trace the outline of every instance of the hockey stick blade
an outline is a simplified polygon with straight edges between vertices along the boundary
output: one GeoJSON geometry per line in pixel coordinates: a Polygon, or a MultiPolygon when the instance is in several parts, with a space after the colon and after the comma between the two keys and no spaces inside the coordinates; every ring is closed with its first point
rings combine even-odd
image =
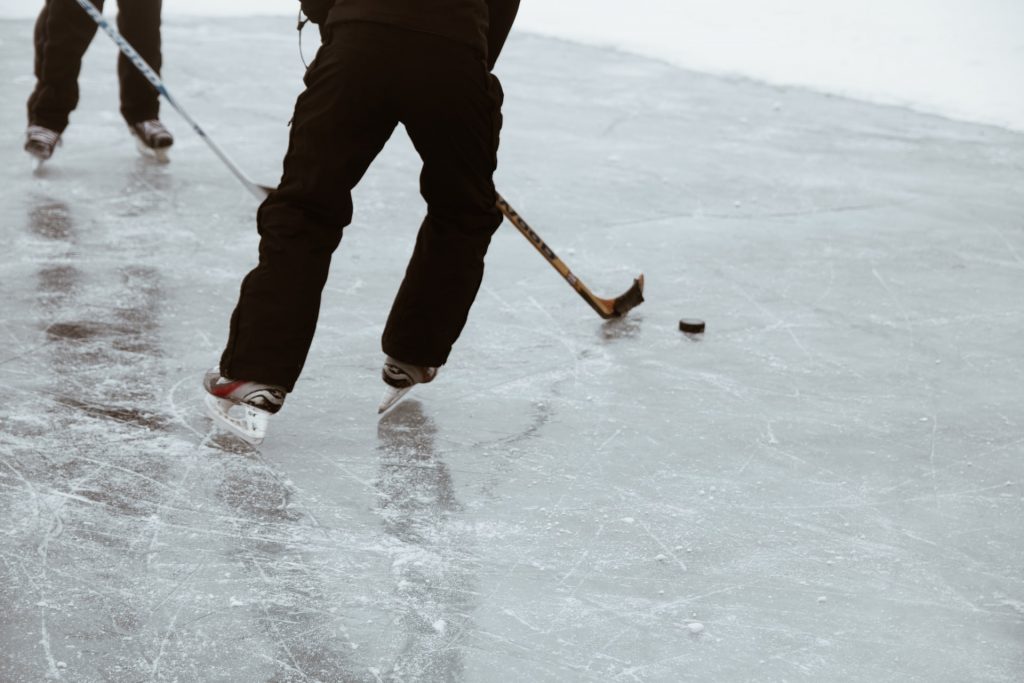
{"type": "Polygon", "coordinates": [[[641,273],[634,281],[633,285],[624,293],[611,302],[611,308],[614,314],[610,317],[622,317],[632,309],[644,302],[643,292],[644,284],[644,277],[641,273]]]}
{"type": "Polygon", "coordinates": [[[644,277],[641,273],[634,281],[632,286],[620,296],[613,299],[604,299],[594,295],[580,282],[576,279],[574,286],[580,294],[602,319],[608,320],[623,317],[632,309],[644,302],[643,293],[644,277]]]}
{"type": "Polygon", "coordinates": [[[636,279],[630,289],[615,299],[604,299],[593,294],[589,289],[568,267],[543,240],[509,204],[502,196],[498,195],[497,206],[504,215],[550,264],[573,288],[601,318],[606,319],[621,317],[644,301],[643,295],[644,279],[642,274],[636,279]]]}

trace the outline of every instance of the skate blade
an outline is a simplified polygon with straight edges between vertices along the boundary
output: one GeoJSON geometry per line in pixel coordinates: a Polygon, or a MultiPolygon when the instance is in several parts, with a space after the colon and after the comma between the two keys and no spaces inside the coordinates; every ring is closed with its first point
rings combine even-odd
{"type": "Polygon", "coordinates": [[[383,414],[399,402],[415,385],[411,386],[399,389],[400,388],[387,387],[379,405],[378,410],[379,415],[383,414]]]}
{"type": "Polygon", "coordinates": [[[31,169],[34,174],[38,174],[42,169],[46,160],[29,152],[30,161],[31,169]]]}
{"type": "Polygon", "coordinates": [[[218,398],[210,394],[206,394],[204,400],[208,415],[213,419],[215,423],[252,445],[258,445],[265,439],[270,413],[253,407],[218,398]]]}
{"type": "Polygon", "coordinates": [[[154,148],[148,147],[138,136],[134,136],[137,148],[142,156],[148,158],[153,159],[159,163],[164,164],[169,163],[170,159],[168,153],[168,148],[154,148]]]}

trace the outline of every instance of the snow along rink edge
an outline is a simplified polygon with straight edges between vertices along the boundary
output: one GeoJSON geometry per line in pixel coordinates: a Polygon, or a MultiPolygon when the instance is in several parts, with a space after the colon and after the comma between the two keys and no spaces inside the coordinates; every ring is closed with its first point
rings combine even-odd
{"type": "MultiPolygon", "coordinates": [[[[904,0],[896,5],[885,0],[863,0],[857,3],[811,0],[765,3],[754,0],[720,0],[714,4],[697,0],[636,0],[627,4],[581,0],[561,0],[556,3],[522,3],[516,30],[615,48],[667,61],[683,68],[730,77],[746,77],[776,85],[798,87],[977,122],[1024,131],[1024,90],[1012,87],[1024,68],[1024,5],[1004,0],[904,0]]],[[[171,0],[162,7],[166,19],[202,15],[212,24],[227,16],[283,13],[281,0],[171,0]]],[[[0,0],[0,17],[34,19],[43,1],[0,0]]],[[[112,17],[116,8],[110,4],[105,12],[112,17]]]]}

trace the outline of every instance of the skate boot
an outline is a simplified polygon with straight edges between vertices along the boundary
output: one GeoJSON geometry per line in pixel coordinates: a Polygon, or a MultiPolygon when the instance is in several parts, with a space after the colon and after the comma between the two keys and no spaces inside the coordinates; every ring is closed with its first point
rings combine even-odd
{"type": "Polygon", "coordinates": [[[167,150],[174,144],[173,136],[157,118],[148,120],[129,125],[130,130],[136,140],[139,151],[145,156],[153,157],[162,163],[168,162],[167,150]]]}
{"type": "Polygon", "coordinates": [[[24,148],[28,153],[34,157],[37,167],[50,158],[53,154],[57,145],[60,144],[61,134],[57,132],[38,125],[29,125],[26,131],[26,140],[24,148]]]}
{"type": "Polygon", "coordinates": [[[228,379],[221,375],[218,368],[214,368],[204,376],[203,385],[206,391],[205,402],[208,414],[215,422],[251,444],[258,445],[265,438],[269,417],[279,411],[283,404],[287,392],[282,387],[254,382],[228,379]]]}
{"type": "Polygon", "coordinates": [[[378,413],[382,414],[393,406],[417,384],[430,383],[436,376],[439,368],[418,366],[405,363],[388,356],[384,364],[381,377],[387,386],[385,393],[378,408],[378,413]]]}

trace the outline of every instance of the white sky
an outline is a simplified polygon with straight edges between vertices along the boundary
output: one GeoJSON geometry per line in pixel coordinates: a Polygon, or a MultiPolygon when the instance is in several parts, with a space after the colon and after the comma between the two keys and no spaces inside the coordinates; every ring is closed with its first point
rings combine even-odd
{"type": "MultiPolygon", "coordinates": [[[[887,104],[897,104],[967,120],[1024,129],[1024,0],[714,0],[523,0],[517,29],[615,47],[666,60],[683,67],[712,73],[741,75],[777,84],[795,85],[887,104]]],[[[208,15],[292,14],[297,0],[164,0],[164,15],[208,15]]],[[[0,17],[33,17],[42,5],[42,0],[0,0],[0,17]]]]}

